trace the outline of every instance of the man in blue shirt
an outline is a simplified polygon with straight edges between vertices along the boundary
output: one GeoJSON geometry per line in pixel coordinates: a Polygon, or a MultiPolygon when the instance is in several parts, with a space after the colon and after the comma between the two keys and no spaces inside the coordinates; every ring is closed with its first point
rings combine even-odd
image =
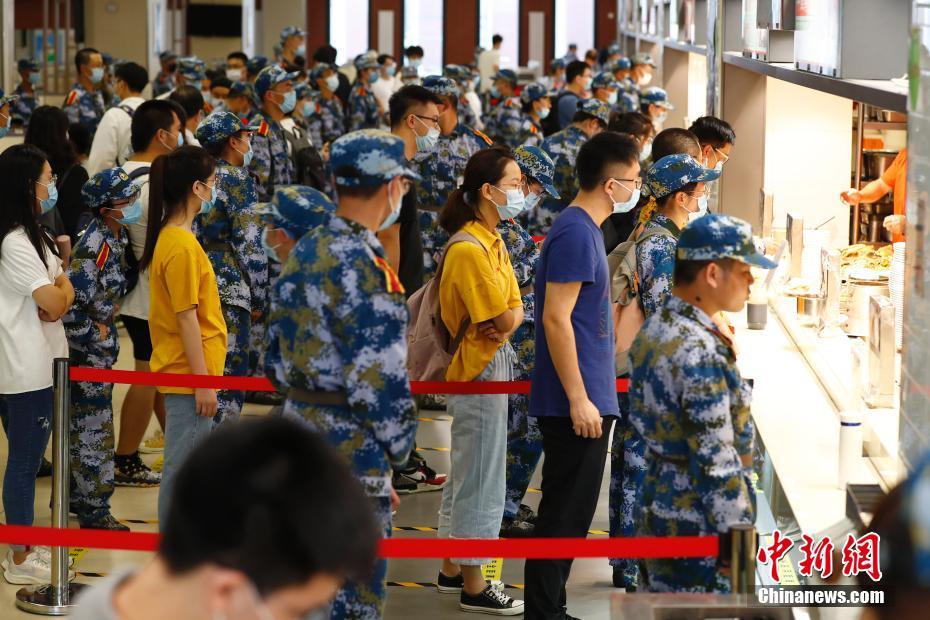
{"type": "MultiPolygon", "coordinates": [[[[543,246],[535,282],[536,352],[528,415],[538,418],[545,455],[542,476],[542,496],[534,533],[538,537],[586,537],[595,511],[605,464],[611,426],[618,413],[615,383],[614,338],[610,298],[610,280],[600,225],[613,212],[635,205],[639,192],[639,145],[631,136],[605,131],[586,142],[578,154],[577,171],[580,191],[570,205],[556,219],[543,246]]],[[[527,560],[525,571],[527,619],[567,619],[565,586],[571,567],[571,560],[527,560]]]]}
{"type": "Polygon", "coordinates": [[[590,67],[582,61],[575,61],[567,65],[566,72],[566,83],[565,90],[557,97],[557,112],[559,129],[563,129],[571,123],[577,108],[579,100],[590,97],[590,85],[593,75],[590,67]]]}

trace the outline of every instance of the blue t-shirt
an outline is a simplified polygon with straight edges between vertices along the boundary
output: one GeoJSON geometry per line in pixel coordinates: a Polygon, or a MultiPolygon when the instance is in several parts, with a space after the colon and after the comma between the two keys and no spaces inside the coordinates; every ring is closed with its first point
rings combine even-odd
{"type": "Polygon", "coordinates": [[[577,106],[580,99],[578,96],[572,93],[568,93],[561,96],[558,100],[558,108],[557,112],[559,125],[560,129],[563,129],[571,123],[574,116],[577,111],[577,106]]]}
{"type": "Polygon", "coordinates": [[[536,336],[535,361],[529,404],[529,415],[536,417],[551,416],[569,417],[569,402],[555,369],[550,355],[542,317],[546,302],[546,282],[582,282],[581,288],[571,318],[581,374],[589,400],[597,407],[602,416],[618,416],[618,402],[616,392],[613,324],[609,296],[609,274],[602,231],[582,208],[569,206],[556,218],[543,245],[535,281],[535,314],[536,336]]]}

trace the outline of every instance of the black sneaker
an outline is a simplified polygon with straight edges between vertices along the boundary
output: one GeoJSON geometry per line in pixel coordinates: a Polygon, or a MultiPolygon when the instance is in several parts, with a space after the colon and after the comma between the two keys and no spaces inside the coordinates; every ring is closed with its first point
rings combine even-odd
{"type": "Polygon", "coordinates": [[[516,520],[525,522],[531,524],[535,525],[536,520],[537,516],[533,509],[527,505],[521,503],[515,517],[516,520]]]}
{"type": "Polygon", "coordinates": [[[445,486],[447,479],[446,474],[440,474],[428,467],[425,463],[421,463],[416,467],[398,472],[394,472],[392,480],[394,490],[399,494],[408,494],[441,490],[445,486]]]}
{"type": "Polygon", "coordinates": [[[93,521],[85,522],[81,520],[80,525],[81,529],[91,529],[115,531],[130,531],[130,528],[116,519],[112,514],[108,513],[102,517],[93,521]]]}
{"type": "Polygon", "coordinates": [[[52,476],[53,472],[53,467],[51,462],[43,456],[36,476],[38,478],[48,477],[52,476]]]}
{"type": "Polygon", "coordinates": [[[464,579],[461,573],[454,577],[449,577],[440,571],[437,580],[437,590],[441,593],[459,593],[463,590],[464,584],[464,579]]]}
{"type": "Polygon", "coordinates": [[[503,517],[500,532],[499,534],[500,538],[528,538],[533,536],[534,526],[530,523],[522,521],[517,518],[513,518],[503,517]]]}
{"type": "Polygon", "coordinates": [[[131,455],[117,455],[115,459],[115,471],[114,482],[116,486],[133,487],[151,487],[158,486],[161,481],[161,474],[150,469],[142,460],[137,452],[131,455]]]}
{"type": "Polygon", "coordinates": [[[612,573],[612,580],[614,587],[625,590],[628,593],[634,593],[637,591],[637,587],[635,583],[631,583],[629,577],[624,572],[624,568],[621,566],[614,566],[612,573]]]}
{"type": "Polygon", "coordinates": [[[460,609],[467,612],[482,613],[493,615],[510,616],[524,614],[524,602],[512,598],[503,591],[489,584],[480,594],[470,595],[463,589],[460,598],[460,609]]]}

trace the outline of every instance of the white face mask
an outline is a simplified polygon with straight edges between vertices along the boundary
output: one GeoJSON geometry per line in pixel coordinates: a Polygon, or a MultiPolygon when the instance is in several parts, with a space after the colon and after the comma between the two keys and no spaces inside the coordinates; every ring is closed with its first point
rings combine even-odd
{"type": "Polygon", "coordinates": [[[647,73],[645,74],[639,78],[639,82],[638,82],[640,86],[645,86],[651,83],[652,79],[652,73],[647,73]]]}
{"type": "Polygon", "coordinates": [[[235,68],[231,69],[226,69],[226,76],[229,80],[234,81],[241,81],[242,77],[242,68],[235,68]]]}
{"type": "Polygon", "coordinates": [[[339,80],[337,75],[333,74],[325,78],[325,83],[327,87],[330,91],[334,92],[338,89],[339,85],[339,80]]]}
{"type": "Polygon", "coordinates": [[[612,106],[616,104],[618,100],[618,91],[614,91],[609,94],[608,98],[607,103],[612,106]]]}
{"type": "MultiPolygon", "coordinates": [[[[637,204],[640,198],[641,190],[637,188],[634,188],[629,199],[624,202],[617,202],[609,191],[608,194],[612,202],[614,214],[626,213],[632,210],[637,204]]],[[[621,182],[613,178],[613,181],[625,189],[629,190],[629,188],[621,182]]]]}
{"type": "Polygon", "coordinates": [[[650,141],[645,144],[642,148],[640,158],[641,163],[648,160],[651,155],[652,149],[652,142],[650,141]]]}
{"type": "Polygon", "coordinates": [[[708,209],[707,200],[707,196],[706,194],[697,199],[698,205],[698,210],[693,212],[689,211],[688,219],[690,223],[706,215],[708,209]]]}

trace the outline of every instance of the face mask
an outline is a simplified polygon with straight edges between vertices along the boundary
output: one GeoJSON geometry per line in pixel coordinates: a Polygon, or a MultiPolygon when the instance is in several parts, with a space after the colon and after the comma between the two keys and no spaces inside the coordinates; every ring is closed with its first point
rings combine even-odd
{"type": "Polygon", "coordinates": [[[494,98],[500,98],[501,94],[497,86],[493,84],[490,90],[491,96],[494,98]]]}
{"type": "Polygon", "coordinates": [[[200,80],[190,80],[186,83],[199,91],[202,90],[202,81],[200,80]]]}
{"type": "Polygon", "coordinates": [[[242,69],[226,69],[226,76],[229,80],[234,81],[241,81],[242,77],[242,69]]]}
{"type": "Polygon", "coordinates": [[[393,77],[396,73],[396,66],[394,65],[389,65],[391,66],[387,67],[385,71],[388,77],[393,77]]]}
{"type": "MultiPolygon", "coordinates": [[[[203,200],[201,206],[199,213],[204,215],[210,212],[213,208],[217,199],[217,190],[215,182],[211,190],[211,196],[210,200],[203,200]]],[[[205,183],[202,184],[206,185],[205,183]]]]}
{"type": "Polygon", "coordinates": [[[94,84],[99,84],[103,79],[105,71],[103,67],[91,68],[90,81],[94,84]]]}
{"type": "Polygon", "coordinates": [[[706,215],[707,211],[707,196],[705,195],[697,199],[698,203],[698,210],[695,212],[689,212],[688,218],[690,223],[706,215]]]}
{"type": "Polygon", "coordinates": [[[30,72],[29,77],[29,82],[33,85],[38,85],[41,81],[41,74],[37,72],[30,72]]]}
{"type": "Polygon", "coordinates": [[[324,79],[324,81],[328,89],[329,90],[335,92],[339,85],[339,80],[337,75],[333,74],[324,79]]]}
{"type": "MultiPolygon", "coordinates": [[[[437,129],[427,127],[427,132],[424,136],[415,135],[416,147],[418,152],[423,152],[432,150],[437,145],[440,135],[440,131],[437,129]]],[[[425,126],[427,125],[422,120],[415,116],[414,117],[417,121],[425,126]]]]}
{"type": "Polygon", "coordinates": [[[651,73],[647,73],[640,77],[638,83],[641,86],[645,86],[651,83],[652,79],[652,75],[651,73]]]}
{"type": "Polygon", "coordinates": [[[541,199],[541,195],[534,192],[530,192],[530,193],[526,195],[524,201],[526,210],[531,210],[536,208],[539,203],[541,199]]]}
{"type": "Polygon", "coordinates": [[[618,92],[616,91],[612,91],[608,97],[608,99],[607,103],[610,105],[614,105],[617,103],[618,99],[618,92]]]}
{"type": "Polygon", "coordinates": [[[661,112],[657,118],[656,116],[656,122],[658,123],[662,123],[666,120],[668,115],[667,112],[661,112]]]}
{"type": "Polygon", "coordinates": [[[301,112],[304,117],[307,118],[313,113],[313,107],[309,101],[305,101],[301,107],[301,112]]]}
{"type": "Polygon", "coordinates": [[[384,231],[395,223],[400,215],[401,205],[400,202],[395,210],[391,200],[391,191],[388,187],[388,205],[391,210],[389,214],[378,228],[379,231],[384,231]]]}
{"type": "Polygon", "coordinates": [[[379,79],[379,75],[378,73],[373,71],[369,74],[368,79],[369,84],[371,84],[375,83],[379,79]]]}
{"type": "Polygon", "coordinates": [[[141,219],[142,213],[142,204],[141,199],[138,199],[130,205],[126,206],[121,209],[123,215],[114,219],[122,225],[130,225],[138,223],[141,219]]]}
{"type": "Polygon", "coordinates": [[[409,63],[411,67],[415,68],[419,67],[421,63],[421,59],[409,59],[409,63]]]}
{"type": "Polygon", "coordinates": [[[253,157],[253,150],[250,143],[248,150],[244,152],[240,151],[234,147],[233,148],[237,152],[243,155],[243,167],[248,167],[253,157]]]}
{"type": "MultiPolygon", "coordinates": [[[[611,198],[613,206],[613,213],[616,214],[626,213],[630,211],[635,207],[639,200],[641,193],[641,189],[634,189],[629,199],[625,202],[618,202],[613,199],[612,195],[608,194],[611,198]]],[[[619,182],[615,181],[619,184],[619,182]]]]}
{"type": "Polygon", "coordinates": [[[288,92],[283,94],[284,100],[279,104],[279,108],[283,114],[287,114],[291,112],[295,109],[297,100],[296,93],[294,90],[288,92]]]}
{"type": "Polygon", "coordinates": [[[299,56],[305,57],[306,55],[306,48],[305,44],[300,44],[302,45],[299,45],[296,51],[296,55],[299,56]]]}
{"type": "Polygon", "coordinates": [[[504,205],[499,205],[495,202],[499,216],[503,220],[508,220],[514,218],[524,210],[526,205],[526,199],[521,189],[512,189],[504,190],[496,186],[491,186],[506,195],[507,201],[504,205]]]}
{"type": "Polygon", "coordinates": [[[267,256],[272,261],[280,263],[280,259],[277,253],[277,248],[281,246],[271,245],[268,239],[269,228],[265,227],[262,232],[261,237],[261,245],[267,256]]]}
{"type": "Polygon", "coordinates": [[[653,143],[648,141],[642,148],[640,158],[641,162],[648,160],[651,155],[653,143]]]}
{"type": "Polygon", "coordinates": [[[538,115],[541,120],[545,119],[549,116],[551,109],[552,108],[547,107],[543,107],[545,108],[541,108],[538,112],[538,115]]]}
{"type": "MultiPolygon", "coordinates": [[[[41,213],[44,214],[50,211],[56,205],[58,197],[58,191],[56,186],[50,183],[49,185],[45,186],[49,196],[45,199],[40,200],[41,213]]],[[[39,183],[41,185],[45,184],[39,183]]]]}

